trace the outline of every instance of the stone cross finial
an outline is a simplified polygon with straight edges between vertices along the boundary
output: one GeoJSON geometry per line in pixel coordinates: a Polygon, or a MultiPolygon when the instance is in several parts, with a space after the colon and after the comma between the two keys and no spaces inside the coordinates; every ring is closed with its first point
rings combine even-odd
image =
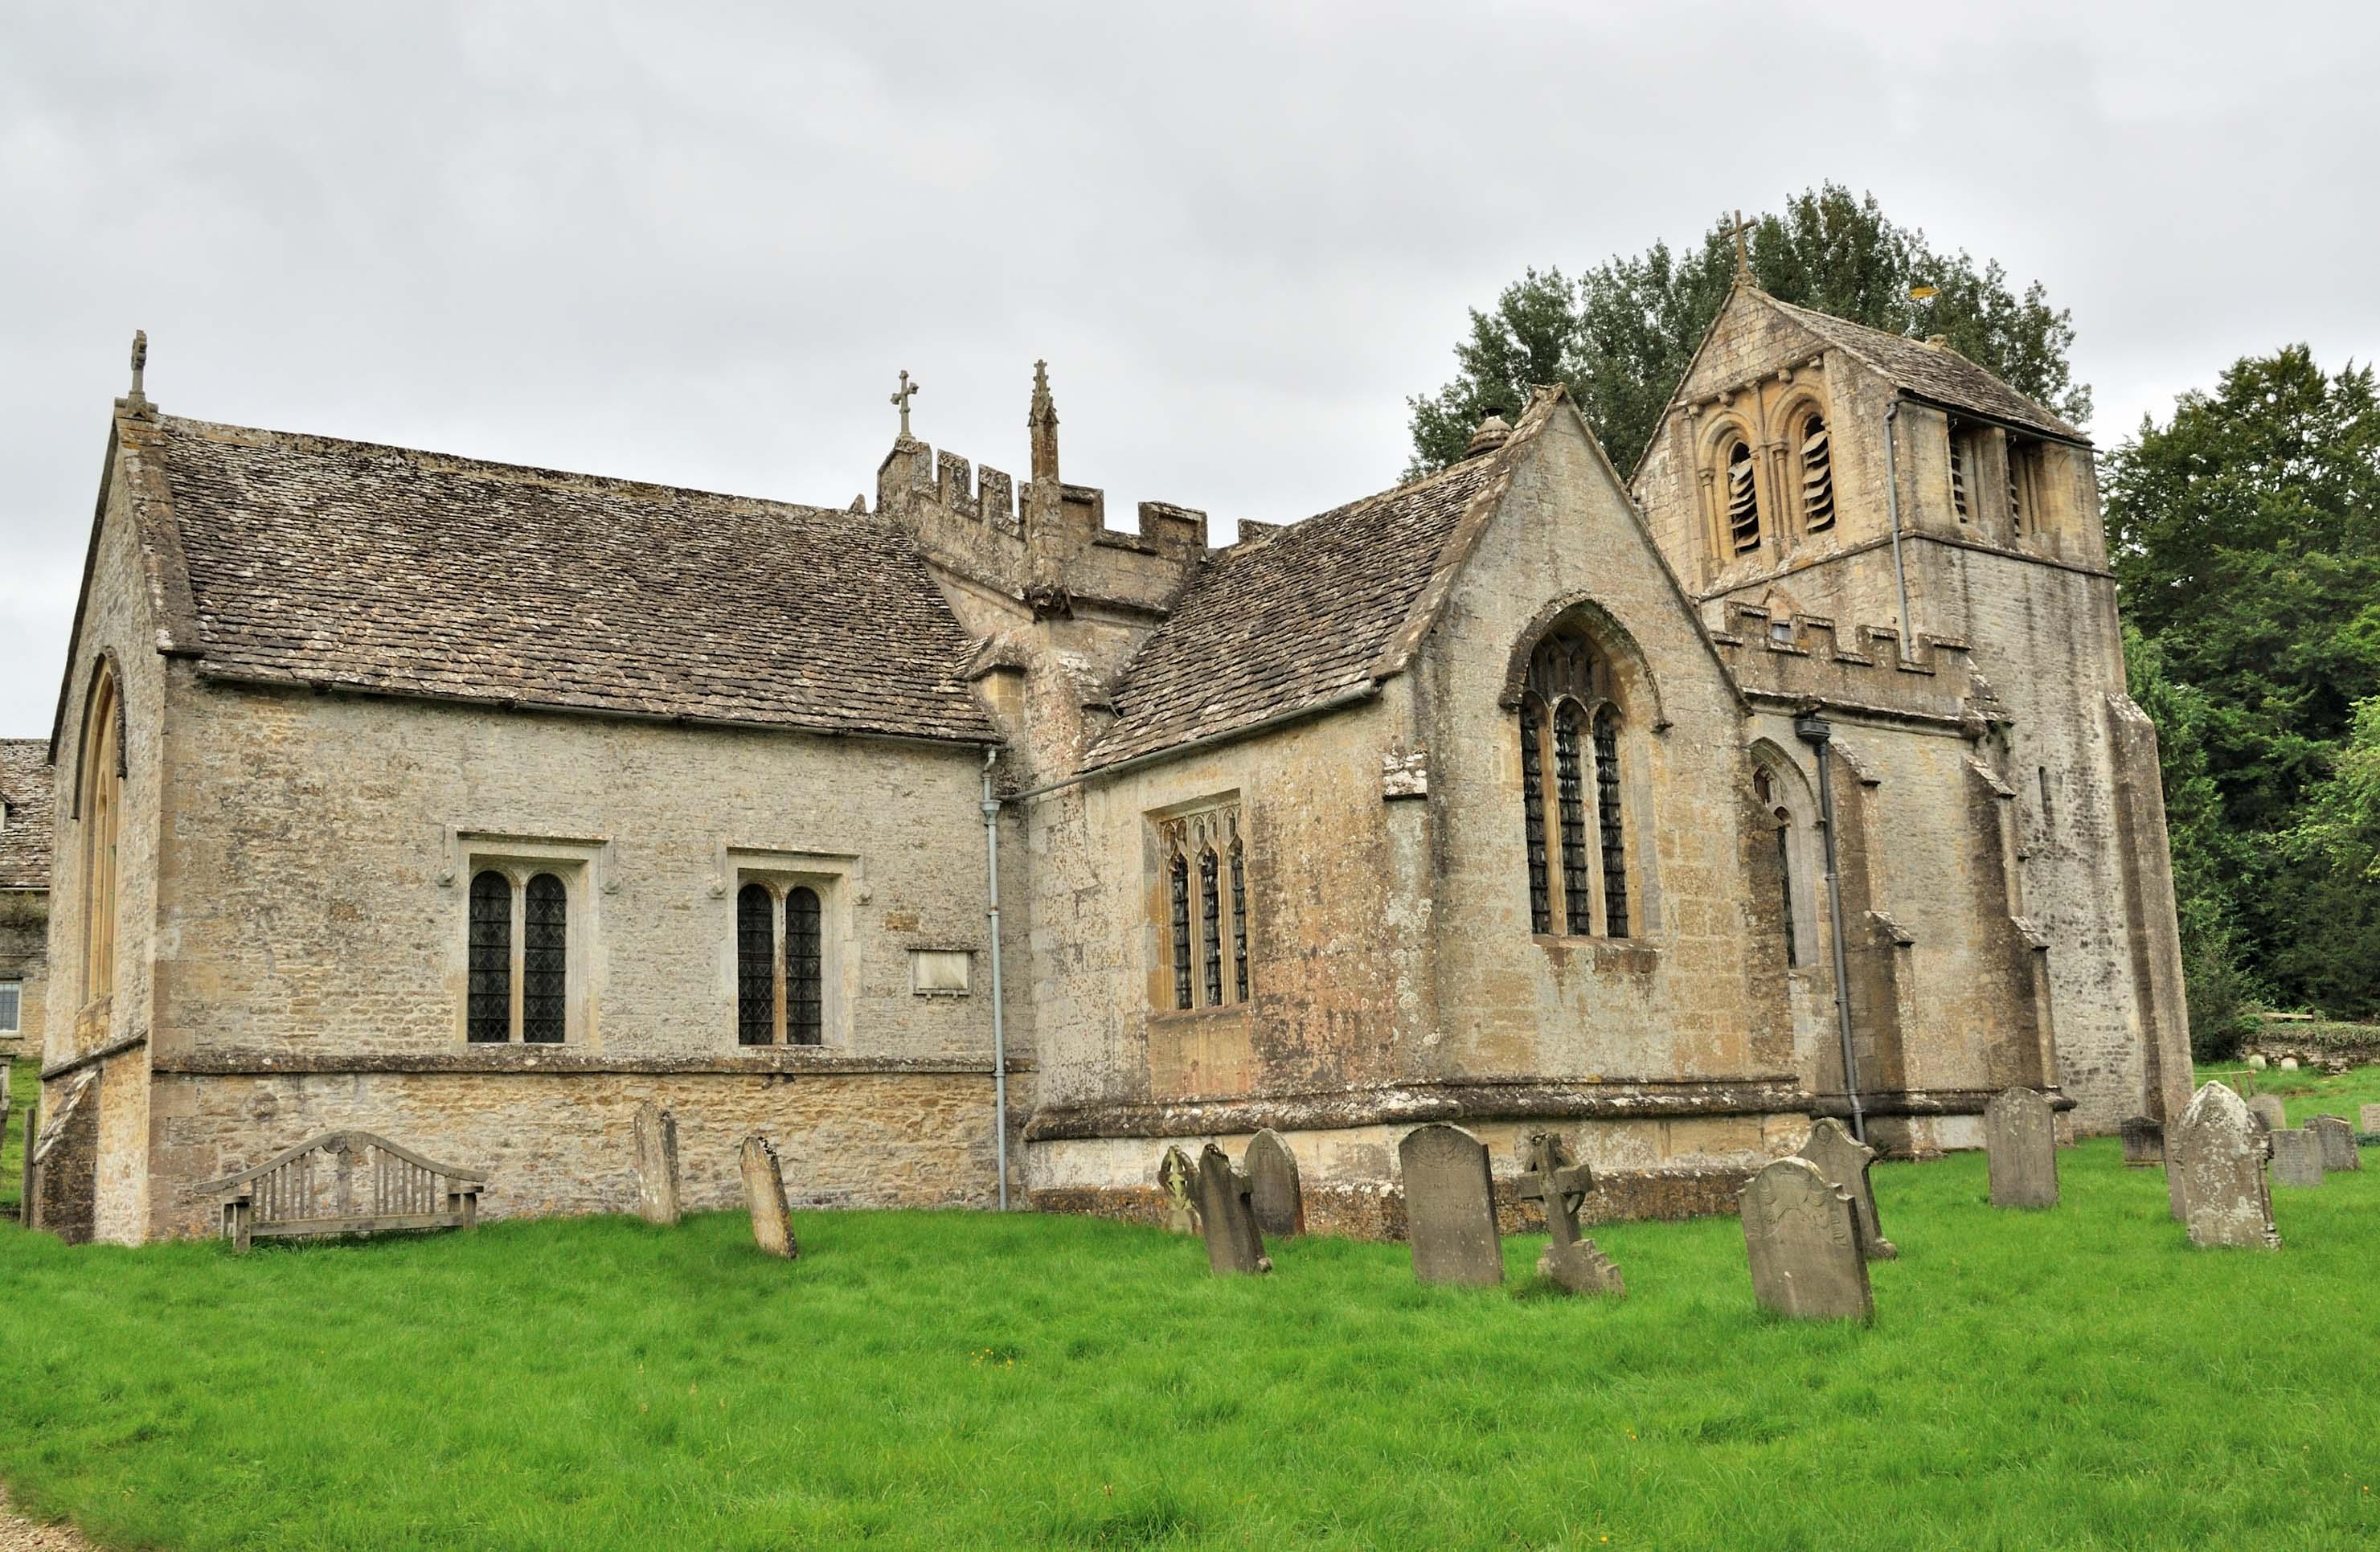
{"type": "Polygon", "coordinates": [[[911,381],[909,373],[904,369],[899,373],[901,387],[889,400],[897,406],[901,417],[899,433],[900,439],[905,442],[911,439],[910,421],[910,401],[922,386],[911,381]]]}
{"type": "Polygon", "coordinates": [[[145,331],[137,330],[132,344],[130,356],[131,381],[129,396],[136,401],[143,398],[143,379],[148,348],[145,331]]]}
{"type": "Polygon", "coordinates": [[[1742,278],[1750,278],[1746,236],[1751,227],[1750,224],[1745,223],[1739,209],[1734,213],[1734,219],[1730,230],[1734,241],[1736,251],[1736,274],[1742,278]]]}

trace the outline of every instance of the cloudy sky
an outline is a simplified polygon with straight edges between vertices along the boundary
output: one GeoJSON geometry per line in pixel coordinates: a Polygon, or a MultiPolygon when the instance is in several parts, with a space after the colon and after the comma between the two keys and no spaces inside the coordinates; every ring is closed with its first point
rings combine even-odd
{"type": "Polygon", "coordinates": [[[1390,483],[1407,455],[1404,395],[1442,382],[1464,312],[1529,264],[1575,267],[1703,232],[1721,209],[1760,210],[1828,177],[1876,194],[1893,219],[2003,263],[2072,311],[2105,443],[2241,354],[2306,339],[2327,366],[2380,353],[2374,94],[2380,9],[2365,5],[809,5],[110,6],[11,2],[0,16],[0,735],[47,734],[106,432],[134,327],[151,334],[150,394],[170,412],[837,505],[866,488],[895,424],[887,398],[903,367],[922,381],[916,430],[926,441],[1018,471],[1032,360],[1050,359],[1069,478],[1108,488],[1112,513],[1160,498],[1236,518],[1290,519],[1390,483]]]}

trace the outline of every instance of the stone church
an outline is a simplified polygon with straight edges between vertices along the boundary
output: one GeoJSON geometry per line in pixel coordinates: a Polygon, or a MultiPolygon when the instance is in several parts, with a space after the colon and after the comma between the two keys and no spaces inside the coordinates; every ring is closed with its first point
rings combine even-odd
{"type": "Polygon", "coordinates": [[[204,1184],[330,1130],[355,1125],[488,1177],[491,1216],[628,1210],[631,1114],[648,1097],[675,1112],[690,1206],[736,1201],[735,1148],[755,1131],[779,1142],[797,1204],[990,1205],[1148,1216],[1165,1148],[1276,1128],[1297,1155],[1317,1228],[1393,1235],[1402,1225],[1395,1143],[1415,1122],[1457,1120],[1489,1142],[1505,1193],[1531,1133],[1561,1132],[1596,1172],[1600,1217],[1728,1211],[1745,1175],[1833,1115],[1904,1157],[1978,1146],[1986,1098],[2014,1084],[2048,1088],[2076,1134],[2178,1113],[2190,1090],[2174,911],[2153,731],[2126,694],[2090,445],[2077,431],[1955,353],[1789,306],[1739,282],[1628,479],[1558,389],[1484,424],[1453,467],[1293,524],[1237,523],[1153,500],[1114,527],[1100,491],[1062,478],[1053,395],[1037,371],[1023,480],[911,438],[908,399],[872,498],[838,511],[165,416],[135,383],[115,407],[49,757],[57,795],[35,1219],[66,1235],[129,1243],[212,1230],[204,1184]]]}

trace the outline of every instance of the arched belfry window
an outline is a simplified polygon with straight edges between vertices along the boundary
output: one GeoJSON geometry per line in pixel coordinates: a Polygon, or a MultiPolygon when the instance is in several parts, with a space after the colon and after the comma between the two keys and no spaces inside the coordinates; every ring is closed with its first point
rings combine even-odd
{"type": "Polygon", "coordinates": [[[1532,655],[1516,721],[1521,746],[1522,802],[1532,930],[1540,935],[1626,937],[1630,930],[1627,860],[1621,778],[1622,712],[1613,698],[1609,665],[1582,634],[1560,629],[1541,641],[1532,655]]]}
{"type": "Polygon", "coordinates": [[[103,660],[86,703],[78,808],[82,821],[82,886],[81,890],[82,999],[86,1005],[112,996],[117,914],[118,838],[125,758],[122,740],[123,717],[119,689],[113,663],[103,660]]]}
{"type": "Polygon", "coordinates": [[[1829,527],[1835,520],[1835,503],[1831,467],[1829,434],[1823,416],[1814,411],[1803,418],[1799,428],[1804,527],[1813,533],[1829,527]]]}
{"type": "Polygon", "coordinates": [[[1757,549],[1761,541],[1761,523],[1755,477],[1755,458],[1750,445],[1740,438],[1730,443],[1722,463],[1726,487],[1726,510],[1730,540],[1734,552],[1742,553],[1757,549]]]}

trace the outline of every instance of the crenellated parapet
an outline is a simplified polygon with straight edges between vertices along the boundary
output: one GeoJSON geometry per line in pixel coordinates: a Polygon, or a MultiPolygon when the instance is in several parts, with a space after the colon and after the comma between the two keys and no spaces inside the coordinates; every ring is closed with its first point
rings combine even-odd
{"type": "Polygon", "coordinates": [[[1729,603],[1720,626],[1709,634],[1747,697],[1809,707],[1967,724],[1976,719],[1978,697],[1989,698],[1972,670],[1966,642],[1921,633],[1904,656],[1900,631],[1888,625],[1862,625],[1844,630],[1829,618],[1802,614],[1776,617],[1756,604],[1729,603]]]}
{"type": "Polygon", "coordinates": [[[1038,614],[1068,613],[1079,605],[1159,618],[1208,551],[1208,518],[1203,512],[1161,502],[1139,503],[1135,532],[1109,529],[1102,490],[1062,481],[1056,474],[1054,411],[1048,406],[1046,383],[1037,383],[1033,456],[1038,475],[1020,489],[1009,475],[903,435],[880,465],[876,503],[879,514],[904,526],[933,564],[1007,596],[1038,614]]]}

